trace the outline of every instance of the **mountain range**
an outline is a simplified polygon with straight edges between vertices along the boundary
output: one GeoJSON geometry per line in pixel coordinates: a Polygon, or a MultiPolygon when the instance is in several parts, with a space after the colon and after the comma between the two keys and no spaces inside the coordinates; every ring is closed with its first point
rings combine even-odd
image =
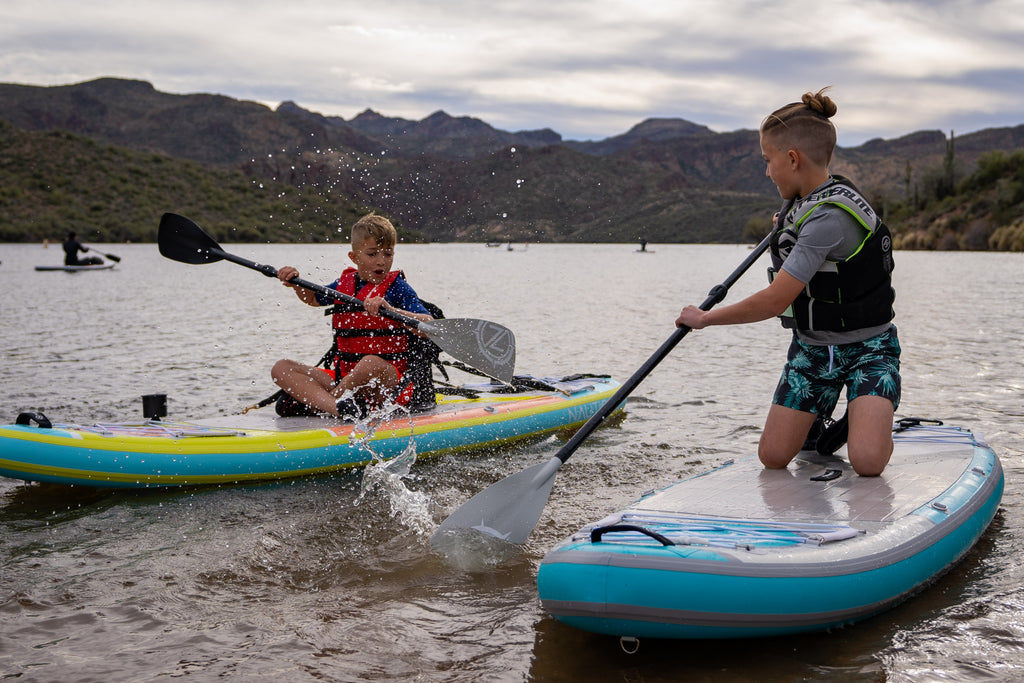
{"type": "MultiPolygon", "coordinates": [[[[550,129],[506,132],[473,117],[453,117],[441,110],[419,121],[390,117],[368,109],[349,120],[309,111],[291,101],[274,108],[217,94],[172,94],[160,92],[146,81],[103,78],[71,85],[49,87],[0,83],[0,118],[27,132],[64,131],[117,147],[194,162],[211,169],[239,171],[250,178],[315,192],[328,202],[375,209],[428,240],[574,241],[735,242],[759,230],[779,202],[775,188],[765,176],[755,129],[719,133],[685,119],[647,119],[623,134],[598,141],[570,141],[550,129]]],[[[921,131],[891,140],[875,139],[857,147],[837,148],[832,171],[853,178],[878,208],[907,199],[941,169],[955,139],[955,162],[961,173],[971,172],[982,154],[995,150],[1010,151],[1024,147],[1023,125],[948,137],[943,131],[921,131]]]]}

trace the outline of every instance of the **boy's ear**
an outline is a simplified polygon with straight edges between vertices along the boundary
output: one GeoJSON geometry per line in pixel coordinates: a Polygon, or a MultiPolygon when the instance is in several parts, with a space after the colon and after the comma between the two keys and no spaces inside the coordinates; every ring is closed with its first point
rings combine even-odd
{"type": "Polygon", "coordinates": [[[356,263],[356,252],[353,250],[349,250],[348,255],[349,259],[354,263],[356,263]]]}

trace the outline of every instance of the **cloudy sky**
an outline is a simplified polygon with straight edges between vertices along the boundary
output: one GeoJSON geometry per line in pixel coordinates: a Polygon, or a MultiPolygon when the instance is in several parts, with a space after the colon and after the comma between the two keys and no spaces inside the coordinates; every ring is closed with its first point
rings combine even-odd
{"type": "Polygon", "coordinates": [[[854,146],[874,137],[893,138],[922,129],[954,130],[958,135],[986,128],[1024,124],[1024,0],[972,1],[808,0],[335,0],[36,0],[4,3],[0,11],[0,82],[58,86],[108,76],[148,80],[159,90],[172,93],[217,93],[275,106],[286,99],[323,114],[351,118],[367,107],[386,115],[420,120],[436,111],[476,117],[506,131],[549,128],[574,141],[619,135],[647,117],[679,117],[722,131],[756,128],[767,113],[809,91],[832,85],[841,145],[854,146]]]}

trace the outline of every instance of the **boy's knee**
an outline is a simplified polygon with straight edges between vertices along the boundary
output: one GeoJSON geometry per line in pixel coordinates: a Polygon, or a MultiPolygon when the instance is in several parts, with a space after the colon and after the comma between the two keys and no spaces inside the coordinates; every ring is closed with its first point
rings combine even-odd
{"type": "Polygon", "coordinates": [[[848,444],[847,456],[852,467],[858,475],[869,477],[879,476],[883,472],[891,457],[892,451],[892,444],[891,439],[887,444],[883,444],[870,448],[866,448],[848,444]]]}
{"type": "Polygon", "coordinates": [[[291,368],[292,362],[286,359],[280,359],[271,367],[271,377],[276,380],[283,376],[290,366],[291,368]]]}
{"type": "Polygon", "coordinates": [[[758,453],[759,459],[763,466],[769,469],[785,469],[796,455],[796,453],[789,454],[776,448],[772,448],[763,442],[759,444],[758,453]]]}
{"type": "Polygon", "coordinates": [[[389,362],[378,356],[366,356],[361,362],[366,364],[365,366],[372,377],[394,384],[398,382],[398,373],[395,367],[389,362]]]}
{"type": "Polygon", "coordinates": [[[874,463],[866,464],[861,463],[853,466],[854,471],[860,476],[865,477],[875,477],[881,475],[884,470],[884,465],[880,466],[874,463]]]}

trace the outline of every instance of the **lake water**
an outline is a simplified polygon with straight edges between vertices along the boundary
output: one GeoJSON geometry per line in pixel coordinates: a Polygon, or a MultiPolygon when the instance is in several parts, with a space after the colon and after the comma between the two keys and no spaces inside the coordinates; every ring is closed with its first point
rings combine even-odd
{"type": "MultiPolygon", "coordinates": [[[[427,681],[964,681],[1024,679],[1024,517],[1021,488],[1024,459],[1024,254],[898,252],[896,256],[897,317],[903,349],[904,401],[897,416],[933,417],[975,429],[997,450],[1007,474],[1006,492],[995,521],[969,556],[925,592],[885,614],[833,633],[741,642],[642,642],[637,654],[624,654],[617,639],[575,631],[544,614],[536,594],[535,575],[542,554],[564,536],[658,487],[753,451],[787,347],[787,334],[776,322],[692,332],[634,393],[623,422],[594,432],[561,470],[545,512],[522,553],[500,566],[475,572],[450,566],[429,550],[429,532],[454,508],[494,481],[552,456],[561,443],[554,438],[528,447],[419,461],[404,479],[363,471],[305,480],[185,490],[110,492],[0,480],[0,676],[25,681],[133,681],[190,675],[192,680],[427,681]],[[428,501],[427,520],[414,503],[428,501]]],[[[329,344],[328,321],[275,281],[229,262],[192,267],[161,258],[154,244],[100,246],[123,259],[113,271],[89,273],[35,272],[33,266],[61,263],[60,246],[0,245],[0,420],[10,423],[21,410],[41,410],[54,420],[74,422],[140,418],[142,393],[166,392],[174,420],[233,413],[273,392],[268,369],[281,356],[315,362],[329,344]]],[[[517,333],[518,372],[542,375],[603,371],[625,381],[671,333],[680,306],[699,302],[749,254],[746,246],[650,245],[654,253],[635,253],[632,245],[514,245],[514,251],[462,244],[399,245],[397,262],[421,296],[440,305],[449,317],[478,317],[505,324],[517,333]]],[[[328,283],[346,263],[342,245],[233,245],[226,250],[275,266],[296,265],[307,279],[328,283]]],[[[733,287],[728,302],[763,286],[766,262],[762,259],[733,287]]]]}

